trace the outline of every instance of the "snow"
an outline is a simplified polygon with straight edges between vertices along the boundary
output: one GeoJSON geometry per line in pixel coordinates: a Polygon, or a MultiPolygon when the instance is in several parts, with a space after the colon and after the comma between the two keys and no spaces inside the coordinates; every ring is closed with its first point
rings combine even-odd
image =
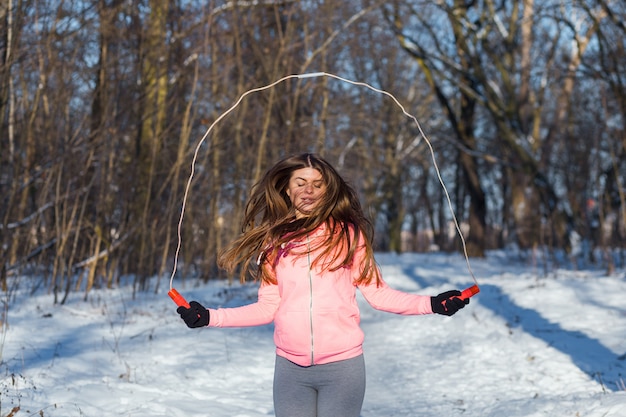
{"type": "MultiPolygon", "coordinates": [[[[482,259],[472,259],[470,264],[482,291],[471,299],[470,305],[453,317],[435,315],[408,317],[373,310],[360,296],[368,388],[361,417],[421,416],[534,417],[609,417],[626,416],[626,302],[626,278],[623,270],[607,276],[602,270],[538,266],[497,251],[482,259]]],[[[230,329],[187,329],[165,291],[133,294],[132,287],[92,290],[85,302],[83,293],[72,295],[64,305],[53,304],[53,297],[35,286],[33,279],[20,278],[16,289],[11,290],[3,326],[0,369],[0,417],[19,407],[14,416],[104,417],[111,416],[167,416],[256,417],[273,415],[272,394],[274,351],[271,326],[230,329]]],[[[463,289],[473,283],[463,257],[457,254],[377,254],[386,281],[396,289],[431,295],[453,288],[463,289]]],[[[256,296],[255,284],[240,285],[217,281],[191,288],[175,281],[174,286],[187,298],[211,306],[235,306],[252,302],[256,296]]]]}

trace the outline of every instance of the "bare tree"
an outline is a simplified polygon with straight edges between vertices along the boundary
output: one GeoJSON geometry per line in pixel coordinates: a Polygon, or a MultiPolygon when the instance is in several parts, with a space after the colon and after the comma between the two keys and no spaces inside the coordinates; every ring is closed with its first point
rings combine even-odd
{"type": "MultiPolygon", "coordinates": [[[[477,140],[475,136],[476,126],[475,114],[479,99],[475,93],[477,81],[475,74],[477,38],[473,32],[476,29],[466,24],[470,7],[463,1],[455,1],[448,9],[444,4],[442,9],[448,19],[452,33],[448,36],[440,36],[436,33],[435,20],[430,23],[430,13],[418,13],[416,8],[409,4],[410,16],[417,16],[425,33],[429,33],[433,36],[426,42],[414,39],[407,35],[400,4],[396,3],[386,14],[388,20],[396,32],[399,41],[404,50],[417,61],[450,124],[452,133],[459,145],[458,164],[461,170],[461,176],[458,191],[464,190],[469,196],[469,209],[468,220],[470,227],[467,241],[468,253],[473,256],[483,256],[485,247],[485,229],[486,205],[484,192],[481,185],[477,166],[477,140]],[[452,83],[457,86],[452,94],[445,92],[447,83],[452,83]],[[447,50],[451,51],[452,56],[441,54],[447,50]],[[447,39],[450,45],[443,44],[447,39]]],[[[459,194],[457,198],[457,213],[463,213],[462,207],[463,195],[459,194]]]]}
{"type": "Polygon", "coordinates": [[[173,271],[189,281],[222,277],[215,260],[223,245],[238,234],[247,193],[268,167],[284,155],[316,151],[335,163],[358,192],[377,229],[377,250],[429,250],[432,243],[445,250],[460,247],[448,229],[452,213],[469,225],[468,248],[470,255],[483,256],[484,250],[514,242],[525,248],[546,247],[567,248],[574,231],[595,242],[607,259],[612,246],[623,246],[625,231],[626,121],[624,14],[623,2],[576,0],[565,5],[559,1],[463,1],[457,0],[393,2],[366,0],[298,2],[291,0],[184,2],[175,0],[96,0],[59,3],[8,0],[0,9],[0,196],[0,280],[5,289],[10,276],[37,269],[43,283],[61,304],[75,290],[89,296],[92,287],[117,285],[123,275],[134,277],[136,290],[160,289],[160,278],[173,271]],[[453,213],[436,175],[441,174],[449,187],[453,213]],[[440,172],[435,172],[426,138],[431,140],[440,172]],[[418,118],[427,138],[397,105],[418,118]],[[591,202],[595,202],[597,221],[591,222],[591,202]]]}

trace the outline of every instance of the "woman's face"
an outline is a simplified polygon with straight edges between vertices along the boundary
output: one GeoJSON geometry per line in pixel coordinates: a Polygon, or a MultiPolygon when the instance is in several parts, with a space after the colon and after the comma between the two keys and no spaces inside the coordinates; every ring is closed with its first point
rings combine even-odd
{"type": "Polygon", "coordinates": [[[292,172],[286,192],[296,211],[296,217],[300,218],[308,216],[319,203],[322,199],[326,191],[326,185],[320,172],[313,168],[305,167],[292,172]]]}

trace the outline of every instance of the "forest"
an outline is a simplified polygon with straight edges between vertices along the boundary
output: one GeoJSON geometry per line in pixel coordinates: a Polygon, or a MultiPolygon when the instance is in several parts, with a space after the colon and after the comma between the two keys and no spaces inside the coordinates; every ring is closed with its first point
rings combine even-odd
{"type": "Polygon", "coordinates": [[[159,291],[174,272],[190,284],[211,279],[233,279],[217,268],[216,255],[239,234],[248,192],[267,169],[283,156],[310,151],[327,158],[355,188],[376,229],[377,252],[459,251],[480,258],[489,250],[515,247],[523,253],[562,251],[611,271],[626,262],[626,3],[620,0],[249,0],[4,0],[0,6],[0,281],[7,292],[11,276],[35,276],[61,304],[71,292],[115,286],[122,277],[133,277],[136,291],[159,291]]]}

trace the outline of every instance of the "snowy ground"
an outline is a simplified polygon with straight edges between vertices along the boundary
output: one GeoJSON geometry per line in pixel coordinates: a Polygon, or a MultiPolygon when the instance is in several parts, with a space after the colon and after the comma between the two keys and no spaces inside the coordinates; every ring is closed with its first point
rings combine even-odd
{"type": "MultiPolygon", "coordinates": [[[[610,277],[596,270],[541,269],[494,252],[485,260],[472,260],[471,265],[482,289],[469,306],[453,317],[434,316],[403,317],[374,310],[362,301],[362,324],[366,334],[365,351],[368,379],[362,417],[424,416],[539,417],[626,417],[626,279],[623,269],[610,277]]],[[[64,305],[54,305],[51,296],[29,288],[32,280],[21,279],[19,290],[13,291],[2,335],[0,371],[0,416],[179,417],[256,417],[273,415],[272,386],[274,351],[271,326],[240,329],[188,329],[175,312],[175,306],[166,294],[141,294],[133,301],[130,288],[91,291],[88,302],[82,301],[83,294],[76,294],[64,305]]],[[[472,285],[463,257],[443,254],[377,255],[386,280],[394,288],[430,295],[455,287],[462,288],[472,285]]],[[[174,284],[188,300],[196,299],[208,306],[235,306],[255,300],[255,285],[230,286],[218,281],[196,289],[174,284]]]]}

